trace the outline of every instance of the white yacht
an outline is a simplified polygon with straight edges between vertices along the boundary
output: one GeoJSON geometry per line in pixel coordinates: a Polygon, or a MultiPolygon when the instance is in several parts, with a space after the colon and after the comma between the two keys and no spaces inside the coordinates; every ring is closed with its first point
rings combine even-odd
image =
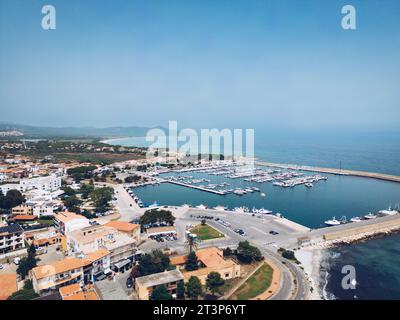
{"type": "Polygon", "coordinates": [[[325,224],[329,226],[334,226],[339,225],[342,223],[334,217],[330,220],[328,220],[324,222],[325,224]]]}
{"type": "Polygon", "coordinates": [[[381,210],[378,212],[380,215],[389,216],[396,215],[398,212],[395,210],[391,210],[390,208],[386,210],[381,210]]]}
{"type": "Polygon", "coordinates": [[[196,207],[196,208],[204,210],[204,209],[208,209],[207,208],[205,205],[201,204],[197,206],[196,207]]]}
{"type": "Polygon", "coordinates": [[[371,213],[368,214],[364,216],[366,217],[364,218],[369,219],[373,219],[377,218],[377,216],[371,213]]]}
{"type": "Polygon", "coordinates": [[[361,222],[362,221],[360,217],[354,217],[349,220],[352,222],[361,222]]]}
{"type": "Polygon", "coordinates": [[[222,206],[217,206],[213,208],[216,210],[219,211],[226,211],[226,207],[222,206]]]}

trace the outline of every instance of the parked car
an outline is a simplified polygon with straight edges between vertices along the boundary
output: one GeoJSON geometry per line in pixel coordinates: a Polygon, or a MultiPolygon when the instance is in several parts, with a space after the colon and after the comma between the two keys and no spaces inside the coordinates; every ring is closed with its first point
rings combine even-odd
{"type": "Polygon", "coordinates": [[[4,267],[3,264],[0,264],[0,269],[1,271],[4,267]]]}
{"type": "Polygon", "coordinates": [[[278,235],[279,233],[275,231],[271,230],[269,233],[272,235],[278,235]]]}
{"type": "Polygon", "coordinates": [[[129,277],[128,279],[127,277],[126,283],[126,287],[129,289],[133,287],[133,281],[131,277],[129,277]]]}

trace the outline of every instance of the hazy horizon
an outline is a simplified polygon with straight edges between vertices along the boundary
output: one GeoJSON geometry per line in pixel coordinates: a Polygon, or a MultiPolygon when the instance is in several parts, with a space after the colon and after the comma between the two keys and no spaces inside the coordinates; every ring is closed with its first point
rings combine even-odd
{"type": "Polygon", "coordinates": [[[57,30],[44,31],[41,27],[43,1],[0,0],[0,112],[2,121],[38,126],[57,127],[167,126],[169,120],[177,120],[180,127],[207,128],[254,128],[259,130],[305,132],[398,132],[400,89],[400,26],[398,1],[355,0],[351,3],[357,10],[357,30],[341,29],[341,9],[348,1],[337,0],[322,3],[314,0],[294,1],[262,0],[214,1],[125,1],[101,2],[90,0],[50,1],[57,11],[57,30]]]}

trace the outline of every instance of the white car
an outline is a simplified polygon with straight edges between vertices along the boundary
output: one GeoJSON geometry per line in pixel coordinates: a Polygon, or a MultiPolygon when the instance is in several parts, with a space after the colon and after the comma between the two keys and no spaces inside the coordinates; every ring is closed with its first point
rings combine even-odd
{"type": "Polygon", "coordinates": [[[3,264],[0,264],[0,269],[1,271],[4,267],[3,264]]]}

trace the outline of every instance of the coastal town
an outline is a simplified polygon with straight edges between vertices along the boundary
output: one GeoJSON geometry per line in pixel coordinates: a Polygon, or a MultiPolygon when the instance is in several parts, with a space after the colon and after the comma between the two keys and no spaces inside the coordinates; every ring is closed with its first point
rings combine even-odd
{"type": "Polygon", "coordinates": [[[190,162],[179,161],[180,154],[172,158],[161,151],[151,159],[138,155],[139,148],[130,160],[120,159],[99,163],[98,159],[90,161],[58,158],[59,150],[100,152],[106,157],[115,152],[133,152],[113,146],[94,147],[92,142],[67,143],[31,142],[29,148],[20,142],[3,141],[0,148],[0,299],[19,300],[204,300],[321,299],[318,282],[320,257],[322,248],[355,241],[400,229],[400,216],[397,210],[381,210],[374,219],[363,218],[356,222],[341,223],[316,229],[311,229],[264,208],[237,207],[233,208],[183,205],[177,206],[144,203],[135,193],[137,188],[149,185],[171,184],[221,196],[231,194],[239,197],[247,194],[260,193],[259,188],[233,188],[228,183],[212,184],[207,178],[196,179],[191,175],[197,172],[261,183],[273,183],[278,187],[291,188],[301,185],[309,187],[327,178],[318,174],[304,176],[293,167],[288,171],[267,167],[248,168],[246,159],[203,159],[190,162]],[[43,150],[34,154],[25,151],[43,150]]]}

